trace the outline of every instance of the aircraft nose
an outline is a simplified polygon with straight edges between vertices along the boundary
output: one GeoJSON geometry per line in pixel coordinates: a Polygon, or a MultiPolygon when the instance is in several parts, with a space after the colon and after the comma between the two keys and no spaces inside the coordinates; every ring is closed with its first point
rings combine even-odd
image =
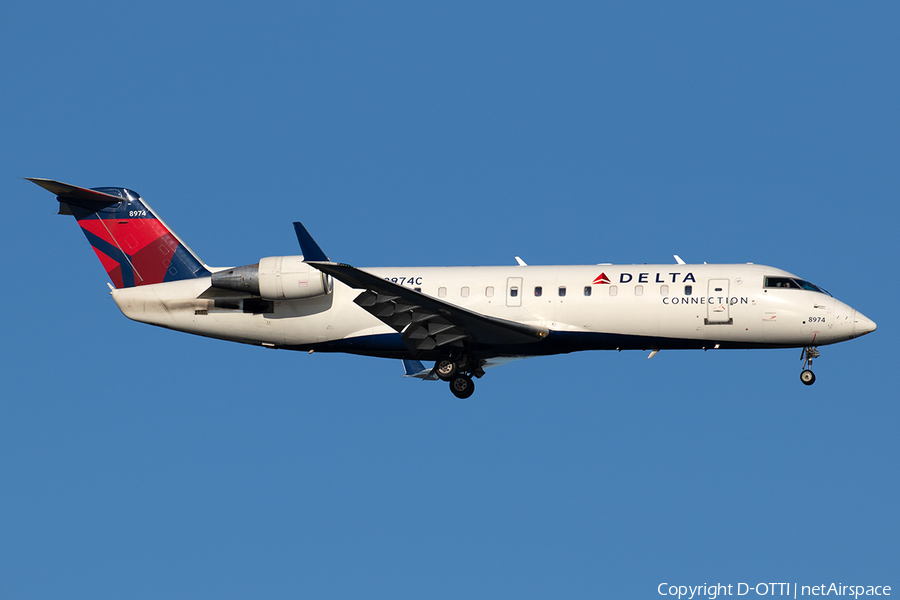
{"type": "Polygon", "coordinates": [[[854,328],[855,335],[859,336],[867,334],[875,331],[877,327],[876,323],[866,317],[858,311],[854,310],[853,314],[854,328]]]}

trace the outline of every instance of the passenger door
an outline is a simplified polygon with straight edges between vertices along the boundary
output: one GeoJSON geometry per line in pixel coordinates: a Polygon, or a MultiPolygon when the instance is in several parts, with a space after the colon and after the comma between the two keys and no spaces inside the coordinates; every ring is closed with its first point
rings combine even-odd
{"type": "Polygon", "coordinates": [[[708,283],[707,302],[707,317],[704,324],[717,324],[721,325],[734,323],[730,315],[729,292],[730,279],[710,279],[708,283]]]}

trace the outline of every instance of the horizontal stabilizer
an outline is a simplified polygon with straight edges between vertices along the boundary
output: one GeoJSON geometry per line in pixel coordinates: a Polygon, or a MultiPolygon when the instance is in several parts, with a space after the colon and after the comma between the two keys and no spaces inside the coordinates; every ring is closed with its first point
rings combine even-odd
{"type": "Polygon", "coordinates": [[[57,195],[59,201],[90,209],[98,209],[113,205],[123,201],[123,198],[109,194],[48,179],[36,178],[24,178],[57,195]]]}

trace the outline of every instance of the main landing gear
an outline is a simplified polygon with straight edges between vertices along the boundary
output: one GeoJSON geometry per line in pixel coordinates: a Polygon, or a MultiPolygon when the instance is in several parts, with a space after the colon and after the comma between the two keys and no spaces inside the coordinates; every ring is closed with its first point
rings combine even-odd
{"type": "Polygon", "coordinates": [[[464,374],[459,374],[450,379],[450,389],[454,395],[461,399],[465,399],[469,397],[474,393],[475,386],[471,377],[464,374]]]}
{"type": "Polygon", "coordinates": [[[457,397],[461,399],[469,398],[474,393],[475,385],[472,377],[480,378],[485,373],[477,361],[470,359],[468,355],[463,354],[456,357],[448,357],[437,360],[433,372],[442,380],[449,382],[451,392],[457,397]]]}
{"type": "Polygon", "coordinates": [[[814,358],[818,358],[820,354],[816,347],[805,347],[802,351],[801,356],[801,360],[804,361],[804,370],[801,372],[800,377],[802,383],[808,386],[813,384],[816,379],[815,375],[811,369],[813,360],[814,358]]]}

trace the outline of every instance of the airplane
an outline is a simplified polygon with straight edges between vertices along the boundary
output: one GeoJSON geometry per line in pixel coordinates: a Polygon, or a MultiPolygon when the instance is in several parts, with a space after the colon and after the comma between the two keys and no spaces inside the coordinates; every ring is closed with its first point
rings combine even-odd
{"type": "Polygon", "coordinates": [[[676,264],[531,266],[516,256],[517,266],[359,268],[330,260],[301,223],[292,224],[303,255],[263,257],[256,263],[235,267],[208,267],[136,192],[120,187],[84,188],[48,179],[25,178],[58,196],[59,214],[74,215],[111,280],[110,293],[124,316],[136,321],[188,333],[274,349],[314,352],[338,352],[403,360],[405,376],[447,382],[457,398],[469,398],[486,368],[516,359],[592,350],[650,350],[649,359],[662,350],[801,348],[801,383],[813,385],[812,361],[819,356],[818,347],[852,339],[874,331],[877,324],[820,287],[778,268],[753,264],[687,264],[676,255],[676,264]]]}

